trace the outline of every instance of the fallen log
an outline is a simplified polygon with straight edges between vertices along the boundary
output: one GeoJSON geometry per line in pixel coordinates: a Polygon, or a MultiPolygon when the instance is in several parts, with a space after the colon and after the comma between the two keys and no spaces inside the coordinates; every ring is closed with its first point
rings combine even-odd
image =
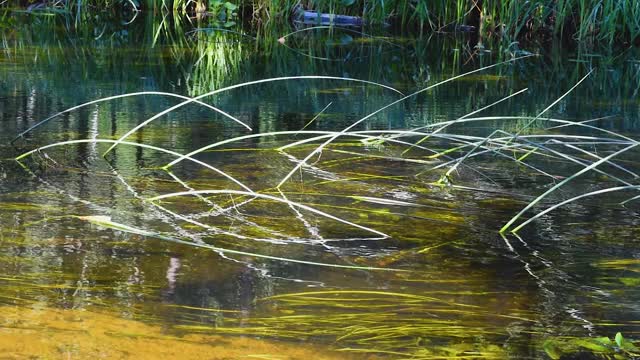
{"type": "Polygon", "coordinates": [[[346,26],[351,26],[358,27],[364,24],[362,17],[331,14],[324,13],[320,13],[313,11],[302,11],[296,20],[306,25],[323,25],[346,26]]]}

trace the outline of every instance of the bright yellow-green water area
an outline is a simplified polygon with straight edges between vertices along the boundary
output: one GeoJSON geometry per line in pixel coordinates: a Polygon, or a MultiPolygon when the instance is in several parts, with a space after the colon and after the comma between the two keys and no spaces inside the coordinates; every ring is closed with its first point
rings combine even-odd
{"type": "Polygon", "coordinates": [[[308,344],[300,345],[270,341],[263,341],[251,338],[193,334],[179,336],[167,334],[161,326],[123,318],[117,315],[89,311],[3,306],[1,310],[0,349],[3,358],[10,359],[150,359],[292,359],[310,358],[319,359],[351,359],[352,355],[335,352],[308,344]]]}

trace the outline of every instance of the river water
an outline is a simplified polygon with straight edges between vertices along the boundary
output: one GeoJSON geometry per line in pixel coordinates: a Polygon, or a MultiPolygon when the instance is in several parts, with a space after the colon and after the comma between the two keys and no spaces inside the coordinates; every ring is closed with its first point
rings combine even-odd
{"type": "MultiPolygon", "coordinates": [[[[470,150],[450,150],[466,139],[481,139],[494,131],[635,139],[640,125],[640,63],[636,48],[611,55],[552,46],[493,43],[480,45],[472,37],[450,34],[415,37],[374,28],[367,37],[349,30],[310,29],[276,41],[292,29],[275,30],[255,40],[249,30],[189,32],[194,26],[151,16],[127,24],[105,20],[78,27],[64,17],[17,14],[12,30],[3,29],[0,59],[0,351],[12,358],[200,358],[326,359],[537,358],[549,356],[550,345],[571,339],[621,334],[632,339],[640,336],[640,282],[639,217],[633,201],[622,207],[619,203],[634,196],[633,189],[576,201],[538,218],[516,235],[500,236],[498,230],[530,201],[581,168],[561,157],[531,155],[519,163],[516,148],[469,158],[443,182],[437,182],[448,168],[432,169],[470,150]],[[269,78],[315,75],[368,80],[394,89],[345,79],[293,79],[243,86],[201,99],[252,128],[193,102],[170,112],[128,137],[127,141],[157,148],[122,144],[103,157],[110,143],[150,117],[183,101],[157,91],[191,97],[232,85],[269,78]],[[315,154],[278,189],[279,182],[328,137],[280,151],[279,146],[344,129],[369,114],[413,92],[454,76],[517,57],[535,54],[448,82],[386,109],[352,129],[384,137],[341,136],[315,154]],[[464,116],[524,89],[528,90],[468,117],[493,117],[451,125],[413,149],[392,139],[416,143],[422,136],[395,138],[393,131],[415,129],[464,116]],[[17,135],[52,115],[88,101],[134,92],[157,92],[94,103],[59,115],[10,143],[17,135]],[[245,137],[215,147],[166,169],[161,168],[181,154],[228,139],[272,132],[282,135],[245,137]],[[561,124],[546,118],[581,121],[617,134],[586,127],[549,128],[561,124]],[[73,140],[87,140],[39,151],[17,162],[14,157],[42,146],[73,140]],[[176,196],[153,203],[152,197],[191,190],[210,191],[196,196],[176,196]],[[590,70],[587,80],[554,104],[590,70]],[[523,131],[523,126],[553,103],[542,116],[523,131]]],[[[631,152],[603,174],[591,171],[576,179],[527,213],[527,218],[560,201],[598,189],[634,183],[637,158],[631,152]]],[[[577,145],[603,157],[621,148],[598,137],[598,144],[564,145],[562,152],[577,145]]]]}

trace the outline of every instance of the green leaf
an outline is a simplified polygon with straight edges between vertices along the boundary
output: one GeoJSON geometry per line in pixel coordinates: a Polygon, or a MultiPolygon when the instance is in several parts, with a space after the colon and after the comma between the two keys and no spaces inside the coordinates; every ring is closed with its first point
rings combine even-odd
{"type": "Polygon", "coordinates": [[[639,349],[631,342],[624,338],[620,332],[619,331],[616,335],[615,340],[621,350],[622,350],[629,353],[636,353],[640,352],[640,349],[639,349]]]}
{"type": "Polygon", "coordinates": [[[224,5],[226,9],[233,11],[237,9],[238,7],[238,6],[230,2],[225,2],[224,5]]]}
{"type": "Polygon", "coordinates": [[[563,354],[563,350],[559,349],[558,345],[555,341],[551,340],[548,340],[544,342],[543,347],[546,353],[550,358],[554,360],[558,360],[563,354]]]}
{"type": "Polygon", "coordinates": [[[597,338],[594,338],[593,341],[595,341],[604,345],[610,346],[614,346],[614,343],[610,338],[606,337],[601,337],[597,338]]]}
{"type": "Polygon", "coordinates": [[[355,0],[341,0],[342,5],[346,6],[350,6],[354,4],[355,2],[355,0]]]}
{"type": "Polygon", "coordinates": [[[574,344],[583,348],[585,348],[595,352],[605,353],[606,352],[611,352],[613,343],[607,338],[598,338],[596,339],[578,339],[574,341],[574,344]],[[601,340],[605,339],[609,342],[607,343],[601,340]]]}

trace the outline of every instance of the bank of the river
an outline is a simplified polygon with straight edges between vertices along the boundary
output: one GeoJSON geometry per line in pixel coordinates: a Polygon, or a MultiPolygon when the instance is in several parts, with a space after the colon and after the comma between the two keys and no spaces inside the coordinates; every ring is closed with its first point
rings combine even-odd
{"type": "MultiPolygon", "coordinates": [[[[238,22],[251,23],[259,27],[270,24],[302,19],[304,10],[314,11],[330,14],[339,14],[360,17],[364,24],[388,24],[421,32],[471,32],[483,37],[501,36],[511,41],[533,38],[543,40],[560,39],[578,44],[602,45],[606,47],[622,48],[640,42],[640,2],[633,0],[536,0],[532,1],[464,0],[448,1],[400,0],[311,0],[303,1],[281,0],[197,0],[169,0],[157,1],[153,0],[27,1],[5,2],[2,6],[6,9],[18,7],[21,11],[36,13],[71,14],[78,21],[90,21],[94,14],[107,12],[133,14],[139,10],[165,17],[172,12],[197,17],[207,17],[214,20],[217,26],[230,27],[238,22]]],[[[5,14],[0,19],[0,25],[10,26],[5,14]]]]}

